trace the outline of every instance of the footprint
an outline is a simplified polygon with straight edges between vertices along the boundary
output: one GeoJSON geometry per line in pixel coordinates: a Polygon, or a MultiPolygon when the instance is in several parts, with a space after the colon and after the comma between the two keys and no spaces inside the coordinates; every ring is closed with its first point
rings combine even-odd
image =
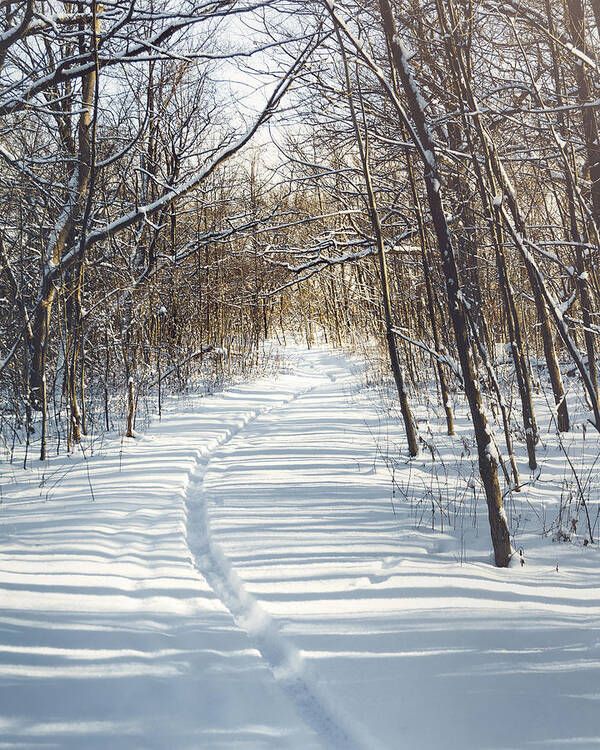
{"type": "Polygon", "coordinates": [[[377,584],[385,582],[389,580],[392,576],[392,574],[374,574],[367,576],[371,584],[377,584]]]}

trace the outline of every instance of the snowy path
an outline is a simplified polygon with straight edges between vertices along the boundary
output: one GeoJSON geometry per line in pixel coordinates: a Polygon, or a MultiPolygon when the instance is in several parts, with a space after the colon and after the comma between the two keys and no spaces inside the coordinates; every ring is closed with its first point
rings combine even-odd
{"type": "MultiPolygon", "coordinates": [[[[248,593],[217,545],[213,542],[207,504],[206,478],[211,476],[215,466],[223,469],[222,459],[230,444],[238,441],[245,434],[258,428],[260,433],[265,419],[290,408],[296,400],[317,390],[315,385],[295,394],[283,404],[262,410],[220,444],[216,450],[199,462],[188,490],[188,539],[197,568],[234,617],[236,622],[248,635],[278,681],[280,686],[296,707],[300,716],[313,728],[325,747],[342,750],[360,750],[361,742],[351,734],[322,695],[308,673],[297,650],[283,638],[274,622],[248,593]]],[[[245,484],[237,488],[246,494],[247,489],[245,484]]],[[[365,750],[370,746],[364,743],[365,750]]],[[[345,724],[350,724],[346,717],[345,724]]]]}
{"type": "MultiPolygon", "coordinates": [[[[519,748],[600,747],[600,576],[595,551],[532,548],[526,567],[499,571],[489,564],[486,550],[460,566],[451,536],[410,529],[407,510],[397,505],[398,517],[391,511],[389,474],[377,459],[373,436],[394,428],[382,423],[371,401],[356,391],[357,380],[346,358],[316,350],[292,353],[290,371],[277,378],[241,385],[217,395],[177,405],[141,440],[107,443],[94,459],[59,459],[26,475],[12,466],[3,478],[0,512],[0,748],[147,748],[221,750],[399,750],[403,749],[514,750],[519,748]]],[[[407,467],[404,479],[417,489],[432,469],[425,458],[407,467]]]]}

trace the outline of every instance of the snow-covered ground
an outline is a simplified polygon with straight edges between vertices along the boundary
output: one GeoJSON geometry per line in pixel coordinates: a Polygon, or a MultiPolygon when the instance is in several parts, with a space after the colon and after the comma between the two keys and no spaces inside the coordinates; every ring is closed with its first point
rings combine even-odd
{"type": "MultiPolygon", "coordinates": [[[[393,447],[401,442],[401,428],[382,413],[350,358],[320,349],[305,351],[288,350],[286,370],[277,377],[238,385],[210,397],[170,401],[161,421],[136,441],[107,438],[91,452],[39,462],[26,471],[3,462],[0,513],[0,748],[95,748],[227,750],[336,750],[600,748],[600,561],[596,544],[554,543],[539,530],[550,524],[567,486],[564,456],[550,443],[541,451],[542,475],[509,502],[509,514],[526,562],[500,571],[491,564],[485,514],[472,470],[467,419],[458,417],[458,436],[445,439],[434,421],[420,425],[433,450],[408,463],[393,447]]],[[[597,437],[575,434],[582,477],[598,486],[592,458],[600,452],[597,437]]]]}

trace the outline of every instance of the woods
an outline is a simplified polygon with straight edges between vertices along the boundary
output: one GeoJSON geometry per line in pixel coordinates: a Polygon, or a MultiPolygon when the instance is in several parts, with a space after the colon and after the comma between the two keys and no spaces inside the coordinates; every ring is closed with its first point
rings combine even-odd
{"type": "MultiPolygon", "coordinates": [[[[0,306],[0,431],[11,458],[16,444],[27,444],[26,460],[72,450],[87,433],[111,429],[115,424],[132,437],[139,398],[160,399],[163,390],[256,367],[265,340],[297,336],[363,351],[374,342],[388,362],[402,414],[408,455],[416,458],[423,445],[410,401],[434,383],[447,435],[454,435],[453,399],[466,399],[476,444],[482,493],[486,500],[496,565],[507,566],[513,553],[502,496],[522,489],[514,443],[525,446],[530,472],[536,469],[541,424],[564,434],[572,428],[568,397],[584,399],[592,429],[600,431],[597,349],[599,327],[600,141],[597,108],[600,5],[580,0],[531,0],[527,3],[460,0],[349,0],[96,3],[28,0],[3,4],[0,43],[0,306]],[[546,394],[544,414],[533,403],[538,393],[546,394]]],[[[594,542],[593,523],[588,514],[588,542],[594,542]]]]}

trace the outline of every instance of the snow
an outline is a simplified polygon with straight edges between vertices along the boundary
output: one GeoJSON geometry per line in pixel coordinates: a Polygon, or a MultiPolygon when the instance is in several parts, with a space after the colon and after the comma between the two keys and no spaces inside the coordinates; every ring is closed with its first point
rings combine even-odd
{"type": "MultiPolygon", "coordinates": [[[[424,149],[423,154],[424,158],[429,168],[435,171],[437,169],[437,165],[435,155],[431,149],[424,149]]],[[[437,190],[435,187],[435,181],[432,185],[434,189],[434,192],[437,192],[439,188],[437,190]]]]}
{"type": "Polygon", "coordinates": [[[459,289],[456,294],[456,299],[468,310],[472,309],[471,308],[471,304],[470,303],[463,293],[462,290],[459,289]]]}
{"type": "MultiPolygon", "coordinates": [[[[443,438],[443,415],[438,426],[425,404],[415,405],[415,414],[435,431],[436,461],[426,455],[410,462],[395,446],[403,443],[400,423],[383,413],[375,393],[364,388],[358,360],[317,348],[287,350],[286,368],[277,376],[237,385],[212,396],[167,400],[162,419],[135,442],[107,436],[88,442],[85,452],[36,464],[28,472],[3,462],[0,513],[0,726],[3,747],[295,750],[500,749],[536,747],[599,746],[600,620],[598,551],[596,545],[558,544],[529,530],[536,513],[551,514],[565,478],[564,461],[548,435],[539,481],[506,501],[508,518],[526,562],[502,570],[492,566],[484,505],[479,497],[480,528],[466,516],[441,531],[416,522],[440,491],[477,503],[478,486],[468,448],[469,421],[456,413],[457,436],[443,438]]],[[[600,448],[591,433],[569,435],[582,467],[600,448]]],[[[518,467],[527,477],[526,456],[518,467]]]]}
{"type": "Polygon", "coordinates": [[[568,42],[564,43],[564,45],[568,50],[578,58],[576,62],[579,66],[583,63],[587,65],[591,68],[595,70],[596,69],[596,65],[592,59],[572,44],[568,42]]]}

